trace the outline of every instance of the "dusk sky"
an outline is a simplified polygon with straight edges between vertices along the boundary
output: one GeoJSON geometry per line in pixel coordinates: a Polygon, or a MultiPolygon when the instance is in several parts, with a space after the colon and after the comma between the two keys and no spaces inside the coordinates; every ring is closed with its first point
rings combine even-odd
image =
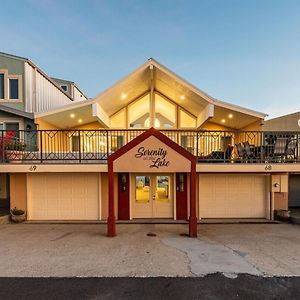
{"type": "Polygon", "coordinates": [[[2,0],[0,14],[1,34],[0,51],[29,58],[44,71],[51,76],[75,81],[89,97],[93,97],[142,64],[151,56],[170,69],[215,98],[268,113],[272,117],[300,110],[300,0],[240,0],[156,1],[136,1],[132,0],[120,1],[93,1],[23,0],[18,1],[2,0]]]}

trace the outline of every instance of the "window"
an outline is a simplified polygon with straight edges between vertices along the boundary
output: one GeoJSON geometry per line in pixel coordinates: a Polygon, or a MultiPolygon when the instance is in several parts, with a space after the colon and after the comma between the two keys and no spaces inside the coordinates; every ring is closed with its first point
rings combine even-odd
{"type": "Polygon", "coordinates": [[[5,99],[5,93],[4,86],[5,88],[4,78],[4,74],[2,73],[0,73],[0,99],[5,99]]]}
{"type": "Polygon", "coordinates": [[[62,89],[66,92],[68,91],[68,89],[67,85],[60,85],[62,89]]]}
{"type": "Polygon", "coordinates": [[[147,95],[129,105],[128,110],[128,117],[129,127],[132,128],[146,128],[150,127],[150,118],[149,120],[150,113],[149,115],[150,107],[150,98],[148,93],[147,95]]]}
{"type": "Polygon", "coordinates": [[[126,109],[122,109],[122,110],[113,115],[110,119],[110,127],[113,128],[126,128],[126,109]]]}
{"type": "Polygon", "coordinates": [[[169,101],[168,101],[161,96],[157,94],[155,94],[155,127],[163,128],[167,129],[176,127],[175,126],[176,120],[176,105],[169,101]]]}
{"type": "Polygon", "coordinates": [[[9,99],[16,100],[20,99],[19,98],[19,80],[17,79],[11,79],[10,77],[9,82],[9,99]]]}
{"type": "Polygon", "coordinates": [[[180,127],[183,128],[195,128],[196,126],[196,118],[193,116],[189,114],[181,109],[180,110],[180,115],[179,113],[180,123],[180,127]]]}

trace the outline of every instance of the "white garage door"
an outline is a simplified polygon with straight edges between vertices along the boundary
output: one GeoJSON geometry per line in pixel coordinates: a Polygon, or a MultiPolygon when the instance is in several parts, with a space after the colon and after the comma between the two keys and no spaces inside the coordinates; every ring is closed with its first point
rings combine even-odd
{"type": "Polygon", "coordinates": [[[266,193],[266,176],[262,175],[246,175],[248,174],[234,175],[227,174],[225,175],[199,175],[199,214],[201,218],[266,218],[266,212],[267,197],[266,193]]]}
{"type": "Polygon", "coordinates": [[[99,179],[98,174],[84,174],[76,173],[72,174],[68,173],[50,173],[44,174],[41,173],[37,174],[28,174],[28,203],[27,207],[29,220],[95,220],[99,219],[98,190],[99,179]]]}

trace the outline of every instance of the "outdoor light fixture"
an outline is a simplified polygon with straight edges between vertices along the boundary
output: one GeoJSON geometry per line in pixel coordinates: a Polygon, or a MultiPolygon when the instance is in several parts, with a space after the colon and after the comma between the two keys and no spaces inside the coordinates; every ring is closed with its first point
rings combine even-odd
{"type": "Polygon", "coordinates": [[[281,185],[279,183],[275,183],[274,186],[275,187],[277,188],[281,185]]]}
{"type": "Polygon", "coordinates": [[[227,121],[224,119],[222,119],[221,122],[224,123],[227,121]]]}
{"type": "Polygon", "coordinates": [[[230,114],[229,113],[228,118],[232,119],[233,118],[233,114],[230,114]]]}
{"type": "Polygon", "coordinates": [[[123,100],[127,98],[127,94],[123,93],[121,95],[121,99],[123,99],[123,100]]]}
{"type": "Polygon", "coordinates": [[[78,119],[78,123],[82,123],[82,119],[78,119]]]}
{"type": "Polygon", "coordinates": [[[180,98],[181,100],[185,100],[185,96],[183,95],[181,95],[180,98]]]}
{"type": "Polygon", "coordinates": [[[75,116],[74,112],[73,114],[72,112],[70,115],[71,118],[74,118],[75,116]]]}

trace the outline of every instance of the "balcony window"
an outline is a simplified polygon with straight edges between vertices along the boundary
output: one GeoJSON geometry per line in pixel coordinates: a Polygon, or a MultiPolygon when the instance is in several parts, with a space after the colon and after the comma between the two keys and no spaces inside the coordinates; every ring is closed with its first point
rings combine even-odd
{"type": "Polygon", "coordinates": [[[148,121],[150,116],[149,112],[150,110],[150,98],[148,93],[147,95],[137,100],[128,106],[128,117],[129,127],[132,128],[149,128],[150,126],[150,121],[148,121]]]}
{"type": "Polygon", "coordinates": [[[113,128],[125,129],[126,127],[126,109],[122,109],[122,110],[114,114],[110,119],[110,127],[113,128]]]}
{"type": "Polygon", "coordinates": [[[19,79],[11,79],[10,77],[9,82],[9,99],[14,100],[18,100],[19,98],[19,79]]]}
{"type": "Polygon", "coordinates": [[[176,127],[176,105],[169,101],[165,99],[161,96],[157,94],[155,94],[155,122],[154,126],[160,128],[168,129],[176,127]]]}
{"type": "Polygon", "coordinates": [[[196,118],[190,114],[181,109],[180,108],[179,116],[180,124],[180,128],[196,128],[196,118]]]}

